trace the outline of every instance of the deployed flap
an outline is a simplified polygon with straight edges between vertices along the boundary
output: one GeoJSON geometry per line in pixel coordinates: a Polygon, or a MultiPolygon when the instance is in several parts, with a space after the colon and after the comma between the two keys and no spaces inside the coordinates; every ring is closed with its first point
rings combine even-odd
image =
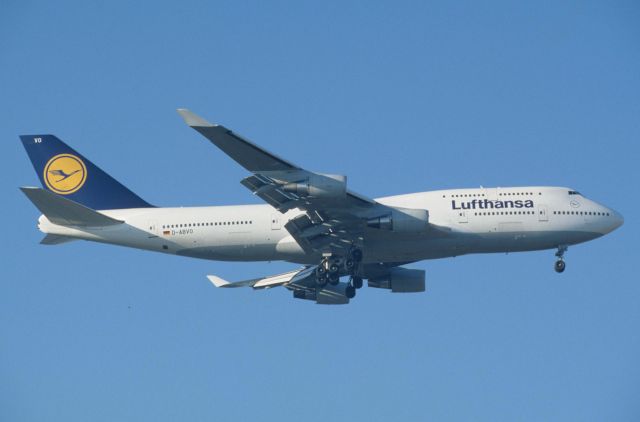
{"type": "Polygon", "coordinates": [[[48,219],[55,224],[67,226],[90,226],[94,227],[115,225],[124,223],[123,221],[117,220],[100,213],[75,202],[48,191],[39,188],[31,187],[22,187],[21,190],[48,219]]]}

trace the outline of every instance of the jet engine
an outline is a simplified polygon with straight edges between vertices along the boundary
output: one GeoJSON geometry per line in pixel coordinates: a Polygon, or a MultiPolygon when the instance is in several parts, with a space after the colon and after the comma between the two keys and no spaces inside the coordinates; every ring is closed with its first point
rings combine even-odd
{"type": "Polygon", "coordinates": [[[428,228],[429,220],[428,210],[422,209],[394,208],[391,213],[378,217],[367,220],[367,226],[373,228],[398,232],[417,232],[424,231],[428,228]]]}
{"type": "Polygon", "coordinates": [[[400,267],[390,268],[389,273],[383,276],[368,279],[368,286],[370,287],[388,289],[395,293],[404,293],[421,292],[425,291],[425,270],[409,269],[400,267]]]}
{"type": "Polygon", "coordinates": [[[320,174],[312,174],[306,180],[284,184],[283,188],[286,192],[290,192],[302,196],[307,196],[323,198],[342,197],[346,196],[346,176],[342,175],[320,174]]]}
{"type": "Polygon", "coordinates": [[[316,290],[294,290],[293,295],[294,298],[309,300],[313,300],[318,304],[349,304],[349,299],[347,296],[346,291],[348,284],[340,281],[337,285],[326,284],[322,289],[316,290]]]}

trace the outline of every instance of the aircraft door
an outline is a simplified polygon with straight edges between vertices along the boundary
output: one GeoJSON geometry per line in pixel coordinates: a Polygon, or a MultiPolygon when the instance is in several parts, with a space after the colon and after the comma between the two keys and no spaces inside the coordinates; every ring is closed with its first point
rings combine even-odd
{"type": "Polygon", "coordinates": [[[280,230],[281,228],[281,219],[280,221],[281,216],[276,214],[273,214],[271,217],[271,229],[274,230],[280,230]]]}
{"type": "Polygon", "coordinates": [[[483,188],[483,193],[488,200],[494,201],[498,199],[498,188],[483,188]]]}
{"type": "Polygon", "coordinates": [[[148,223],[149,232],[150,236],[148,237],[156,237],[159,235],[157,222],[154,220],[150,220],[148,223]]]}
{"type": "Polygon", "coordinates": [[[538,208],[538,218],[540,222],[546,222],[548,221],[548,217],[547,206],[545,205],[539,205],[538,208]]]}
{"type": "Polygon", "coordinates": [[[457,210],[458,216],[458,223],[468,223],[468,211],[466,210],[457,210]]]}

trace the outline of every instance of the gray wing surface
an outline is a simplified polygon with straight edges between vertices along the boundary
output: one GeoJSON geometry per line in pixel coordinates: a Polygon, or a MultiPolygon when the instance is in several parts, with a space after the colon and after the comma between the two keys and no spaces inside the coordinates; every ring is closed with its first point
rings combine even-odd
{"type": "Polygon", "coordinates": [[[182,116],[186,123],[197,131],[246,169],[254,173],[271,172],[294,172],[300,169],[296,166],[256,145],[239,135],[221,125],[213,124],[210,123],[186,109],[178,109],[178,113],[182,116]]]}
{"type": "Polygon", "coordinates": [[[186,109],[177,109],[179,113],[188,125],[192,127],[242,166],[253,174],[240,182],[249,190],[282,213],[296,208],[305,212],[286,223],[285,228],[306,252],[327,252],[348,248],[361,243],[367,219],[387,214],[391,211],[388,207],[364,196],[346,189],[338,195],[313,195],[301,193],[295,186],[307,186],[314,183],[332,189],[343,180],[346,187],[346,180],[339,177],[308,171],[264,149],[221,125],[210,123],[186,109]]]}

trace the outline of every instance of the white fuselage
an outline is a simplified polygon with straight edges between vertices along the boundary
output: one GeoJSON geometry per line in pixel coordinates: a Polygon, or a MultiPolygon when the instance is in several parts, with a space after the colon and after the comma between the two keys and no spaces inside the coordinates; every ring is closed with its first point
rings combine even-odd
{"type": "MultiPolygon", "coordinates": [[[[583,242],[602,236],[620,226],[623,220],[620,214],[567,188],[555,187],[523,187],[519,188],[488,188],[443,190],[377,198],[378,203],[395,207],[425,209],[429,211],[429,223],[438,229],[425,232],[398,233],[381,229],[368,228],[365,232],[363,250],[365,262],[407,262],[477,253],[528,251],[555,248],[583,242]]],[[[100,211],[106,215],[124,221],[124,224],[101,228],[81,227],[72,228],[53,224],[44,215],[39,218],[39,229],[46,233],[173,254],[214,260],[237,261],[261,261],[282,260],[299,263],[316,264],[320,255],[306,254],[284,227],[288,220],[302,213],[294,209],[283,215],[269,205],[232,206],[169,208],[143,208],[100,211]]]]}

